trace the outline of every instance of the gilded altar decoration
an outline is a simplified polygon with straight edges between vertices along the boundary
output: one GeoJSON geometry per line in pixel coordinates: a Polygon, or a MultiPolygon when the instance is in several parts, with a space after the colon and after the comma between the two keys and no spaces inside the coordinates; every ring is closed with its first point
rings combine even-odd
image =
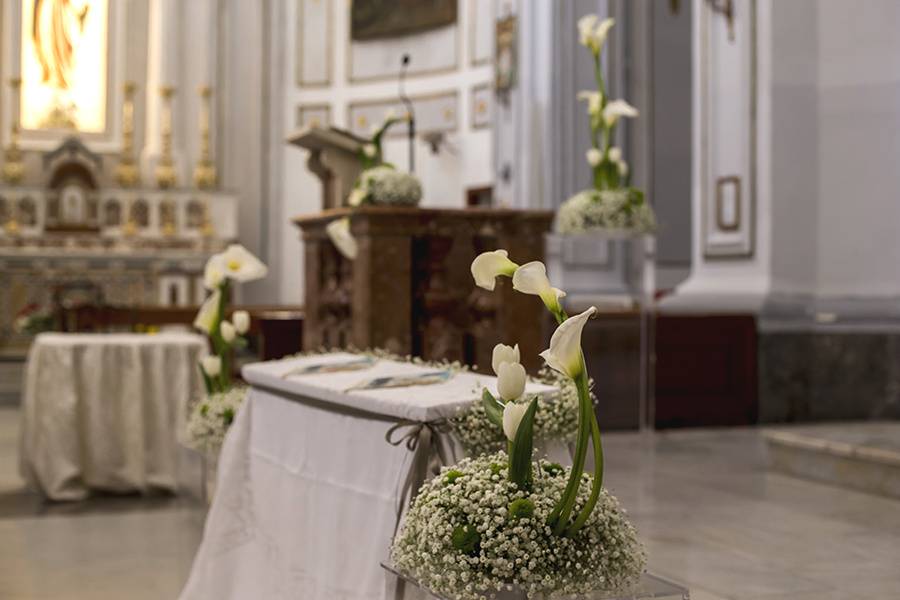
{"type": "Polygon", "coordinates": [[[161,115],[161,153],[155,171],[157,183],[160,188],[170,188],[176,185],[177,180],[172,153],[172,112],[171,101],[176,89],[169,86],[164,86],[159,90],[162,98],[161,115]]]}
{"type": "Polygon", "coordinates": [[[106,130],[108,15],[108,0],[22,0],[22,35],[21,58],[22,86],[20,100],[21,126],[28,130],[53,129],[69,129],[89,133],[100,133],[106,130]]]}
{"type": "Polygon", "coordinates": [[[210,101],[212,94],[212,88],[203,85],[200,90],[202,104],[200,116],[200,157],[195,167],[193,176],[196,187],[200,189],[209,189],[215,187],[217,179],[216,169],[211,160],[210,141],[210,101]]]}
{"type": "MultiPolygon", "coordinates": [[[[2,172],[3,181],[9,184],[14,185],[20,182],[24,176],[24,165],[21,151],[18,146],[19,126],[15,119],[12,119],[10,141],[4,153],[4,162],[2,172]]],[[[19,90],[21,83],[21,79],[15,78],[10,80],[10,85],[12,89],[12,97],[15,97],[19,90]]],[[[8,223],[16,223],[14,219],[8,223]]]]}
{"type": "Polygon", "coordinates": [[[132,187],[139,182],[139,173],[134,156],[134,93],[136,89],[134,82],[125,82],[124,87],[124,99],[122,111],[122,121],[123,143],[120,159],[115,171],[115,177],[118,184],[124,187],[132,187]]]}

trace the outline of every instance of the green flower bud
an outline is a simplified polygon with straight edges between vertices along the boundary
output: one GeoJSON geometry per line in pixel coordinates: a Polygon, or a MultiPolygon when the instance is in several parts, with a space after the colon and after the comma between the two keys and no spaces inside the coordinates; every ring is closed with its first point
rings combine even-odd
{"type": "Polygon", "coordinates": [[[465,475],[465,473],[456,469],[452,469],[445,474],[444,479],[447,484],[451,484],[457,479],[465,475]]]}
{"type": "Polygon", "coordinates": [[[454,529],[451,535],[451,541],[453,548],[465,554],[472,555],[477,554],[479,550],[480,540],[480,536],[474,526],[468,524],[458,526],[454,529]]]}
{"type": "Polygon", "coordinates": [[[514,520],[533,517],[535,508],[534,503],[530,500],[523,498],[513,500],[508,507],[509,518],[514,520]]]}

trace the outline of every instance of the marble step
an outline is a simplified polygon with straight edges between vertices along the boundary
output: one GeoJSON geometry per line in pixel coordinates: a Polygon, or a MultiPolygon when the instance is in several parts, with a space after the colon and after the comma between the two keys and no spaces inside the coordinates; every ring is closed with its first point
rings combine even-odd
{"type": "Polygon", "coordinates": [[[900,422],[892,421],[798,426],[770,429],[763,432],[767,443],[769,466],[775,471],[869,493],[900,498],[900,422]]]}

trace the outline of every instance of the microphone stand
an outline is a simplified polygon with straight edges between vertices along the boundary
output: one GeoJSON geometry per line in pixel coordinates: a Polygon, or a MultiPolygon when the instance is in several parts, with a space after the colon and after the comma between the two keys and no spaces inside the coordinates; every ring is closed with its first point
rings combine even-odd
{"type": "Polygon", "coordinates": [[[415,121],[413,104],[405,93],[405,79],[410,60],[410,54],[404,54],[402,58],[398,84],[399,90],[399,97],[406,109],[408,117],[408,133],[409,155],[409,172],[414,174],[415,164],[414,150],[415,132],[415,121]]]}

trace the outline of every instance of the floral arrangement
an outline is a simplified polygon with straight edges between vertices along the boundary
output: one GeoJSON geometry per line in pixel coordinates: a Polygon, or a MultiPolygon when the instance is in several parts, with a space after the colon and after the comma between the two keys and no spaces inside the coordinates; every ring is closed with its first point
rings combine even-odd
{"type": "Polygon", "coordinates": [[[225,391],[209,395],[195,405],[189,417],[187,425],[187,440],[190,447],[202,452],[217,452],[223,443],[225,436],[233,421],[246,395],[248,389],[244,386],[234,386],[225,391]]]}
{"type": "MultiPolygon", "coordinates": [[[[384,161],[382,143],[383,137],[394,124],[406,121],[406,117],[397,117],[390,111],[384,122],[373,132],[372,137],[363,144],[358,155],[362,170],[347,200],[348,206],[355,207],[366,205],[389,206],[417,206],[422,198],[421,182],[412,174],[399,171],[390,163],[384,161]]],[[[357,243],[350,230],[350,217],[345,217],[331,222],[326,227],[326,233],[340,253],[349,260],[355,260],[357,253],[357,243]]]]}
{"type": "Polygon", "coordinates": [[[27,335],[36,335],[43,332],[52,330],[54,326],[54,317],[51,311],[43,308],[36,303],[31,303],[27,305],[18,313],[13,321],[13,328],[16,333],[27,335]]]}
{"type": "Polygon", "coordinates": [[[623,99],[610,100],[607,95],[602,70],[601,54],[608,34],[614,23],[613,19],[599,20],[596,15],[589,15],[578,20],[579,41],[591,51],[594,61],[597,89],[578,93],[578,98],[586,101],[591,133],[591,147],[585,155],[592,170],[593,188],[579,192],[567,200],[559,209],[556,225],[558,233],[583,233],[596,230],[615,230],[644,233],[654,231],[656,224],[652,209],[646,202],[642,191],[630,186],[630,172],[620,149],[612,145],[617,123],[622,118],[635,118],[640,113],[623,99]]]}
{"type": "MultiPolygon", "coordinates": [[[[543,368],[535,380],[559,388],[559,393],[550,397],[538,396],[534,425],[534,436],[536,441],[543,442],[557,440],[567,443],[574,442],[577,432],[578,397],[577,390],[572,381],[548,368],[543,368]]],[[[488,418],[484,403],[475,403],[459,412],[456,416],[449,420],[453,433],[460,442],[468,456],[475,456],[494,453],[505,447],[506,439],[502,431],[488,418]]],[[[521,400],[527,404],[528,397],[521,400]]]]}
{"type": "Polygon", "coordinates": [[[226,303],[231,282],[243,283],[262,278],[267,274],[267,267],[256,257],[239,244],[232,244],[224,251],[211,257],[206,264],[204,271],[204,285],[210,293],[196,316],[193,325],[208,336],[214,353],[201,359],[200,368],[208,396],[228,392],[232,386],[230,360],[233,349],[246,346],[246,340],[243,336],[249,329],[251,322],[249,314],[245,311],[234,311],[231,322],[224,319],[226,312],[226,303]]]}
{"type": "Polygon", "coordinates": [[[570,319],[559,302],[565,293],[550,284],[543,263],[533,262],[520,266],[510,260],[504,249],[480,254],[471,265],[475,284],[492,291],[497,276],[511,276],[514,290],[539,296],[559,324],[551,339],[549,348],[540,354],[550,368],[574,382],[578,398],[578,428],[572,469],[532,458],[537,399],[523,402],[525,371],[513,350],[500,344],[494,353],[498,378],[498,398],[485,391],[482,398],[486,416],[505,433],[507,451],[463,460],[422,486],[391,549],[394,565],[430,591],[460,600],[478,599],[497,591],[516,587],[531,598],[538,594],[579,594],[625,590],[637,582],[646,564],[645,554],[635,532],[615,499],[602,489],[603,455],[599,428],[594,411],[581,344],[582,328],[597,310],[593,307],[570,319]],[[589,443],[593,449],[594,474],[583,472],[589,443]]]}

